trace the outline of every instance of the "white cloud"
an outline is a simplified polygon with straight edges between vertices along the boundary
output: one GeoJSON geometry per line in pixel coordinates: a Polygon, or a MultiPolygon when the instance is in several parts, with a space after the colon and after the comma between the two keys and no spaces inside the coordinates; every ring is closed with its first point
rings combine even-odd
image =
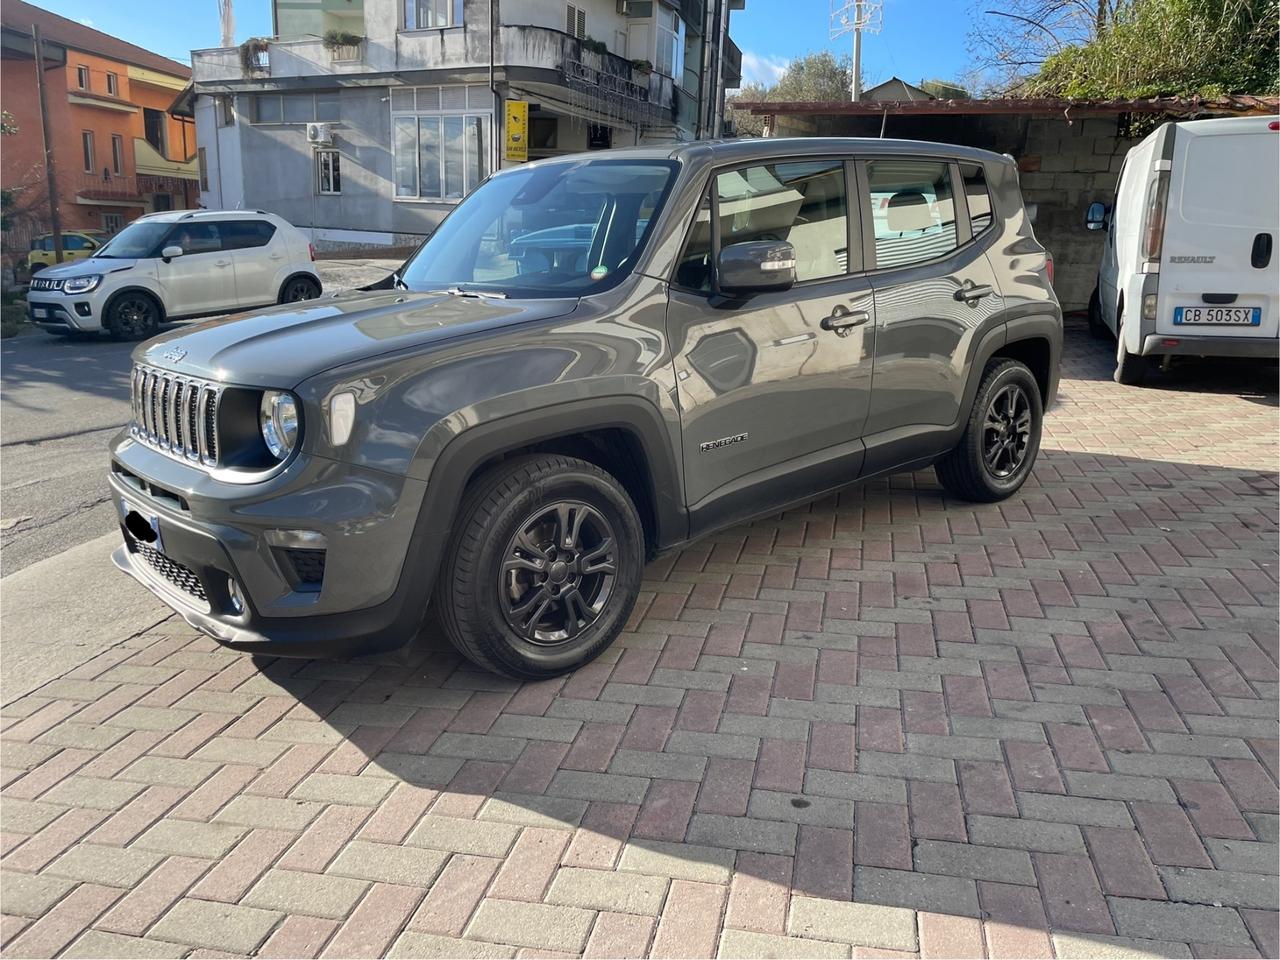
{"type": "Polygon", "coordinates": [[[770,85],[777,82],[786,70],[789,63],[788,58],[768,55],[761,55],[751,51],[742,51],[742,72],[744,82],[770,85]]]}

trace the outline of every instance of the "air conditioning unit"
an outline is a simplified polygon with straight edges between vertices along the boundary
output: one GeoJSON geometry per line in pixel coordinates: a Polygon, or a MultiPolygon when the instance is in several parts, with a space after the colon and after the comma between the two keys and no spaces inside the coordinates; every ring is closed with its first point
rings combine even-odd
{"type": "Polygon", "coordinates": [[[306,124],[306,137],[308,144],[319,146],[326,145],[331,145],[333,141],[333,135],[330,123],[312,122],[306,124]]]}
{"type": "Polygon", "coordinates": [[[616,0],[616,13],[620,16],[628,16],[629,12],[630,4],[629,0],[616,0]]]}

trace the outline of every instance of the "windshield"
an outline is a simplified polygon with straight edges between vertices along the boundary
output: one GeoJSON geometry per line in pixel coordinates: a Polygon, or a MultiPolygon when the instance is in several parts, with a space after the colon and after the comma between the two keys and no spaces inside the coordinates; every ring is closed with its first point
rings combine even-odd
{"type": "Polygon", "coordinates": [[[406,265],[401,279],[410,290],[431,290],[457,286],[520,297],[575,297],[607,289],[632,270],[675,176],[676,164],[672,161],[590,159],[543,165],[498,175],[485,182],[453,211],[406,265]]]}
{"type": "Polygon", "coordinates": [[[96,258],[122,258],[133,259],[153,256],[158,246],[173,224],[162,222],[135,221],[124,228],[107,242],[95,255],[96,258]]]}

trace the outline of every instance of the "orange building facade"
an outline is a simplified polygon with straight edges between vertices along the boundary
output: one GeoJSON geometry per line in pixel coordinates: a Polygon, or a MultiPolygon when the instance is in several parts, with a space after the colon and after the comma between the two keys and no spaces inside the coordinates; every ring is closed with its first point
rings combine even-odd
{"type": "Polygon", "coordinates": [[[4,46],[0,50],[0,106],[12,119],[12,128],[0,144],[0,185],[5,197],[5,255],[11,259],[51,226],[44,158],[32,27],[39,25],[44,55],[43,69],[60,223],[62,230],[95,230],[112,233],[143,213],[196,206],[199,191],[194,122],[170,113],[174,101],[191,80],[188,67],[18,0],[6,0],[0,15],[4,46]]]}

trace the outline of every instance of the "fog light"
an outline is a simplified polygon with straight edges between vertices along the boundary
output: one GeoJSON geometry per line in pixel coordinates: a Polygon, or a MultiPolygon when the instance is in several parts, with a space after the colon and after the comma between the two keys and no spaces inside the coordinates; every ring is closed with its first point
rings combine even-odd
{"type": "Polygon", "coordinates": [[[74,307],[77,314],[82,317],[90,317],[92,312],[90,303],[86,302],[75,302],[74,307]]]}
{"type": "Polygon", "coordinates": [[[229,604],[232,612],[238,614],[243,612],[244,608],[244,603],[237,582],[232,578],[228,578],[227,585],[227,591],[229,600],[229,604]]]}
{"type": "Polygon", "coordinates": [[[1143,297],[1142,310],[1142,319],[1150,321],[1155,321],[1157,314],[1157,294],[1148,294],[1143,297]]]}

